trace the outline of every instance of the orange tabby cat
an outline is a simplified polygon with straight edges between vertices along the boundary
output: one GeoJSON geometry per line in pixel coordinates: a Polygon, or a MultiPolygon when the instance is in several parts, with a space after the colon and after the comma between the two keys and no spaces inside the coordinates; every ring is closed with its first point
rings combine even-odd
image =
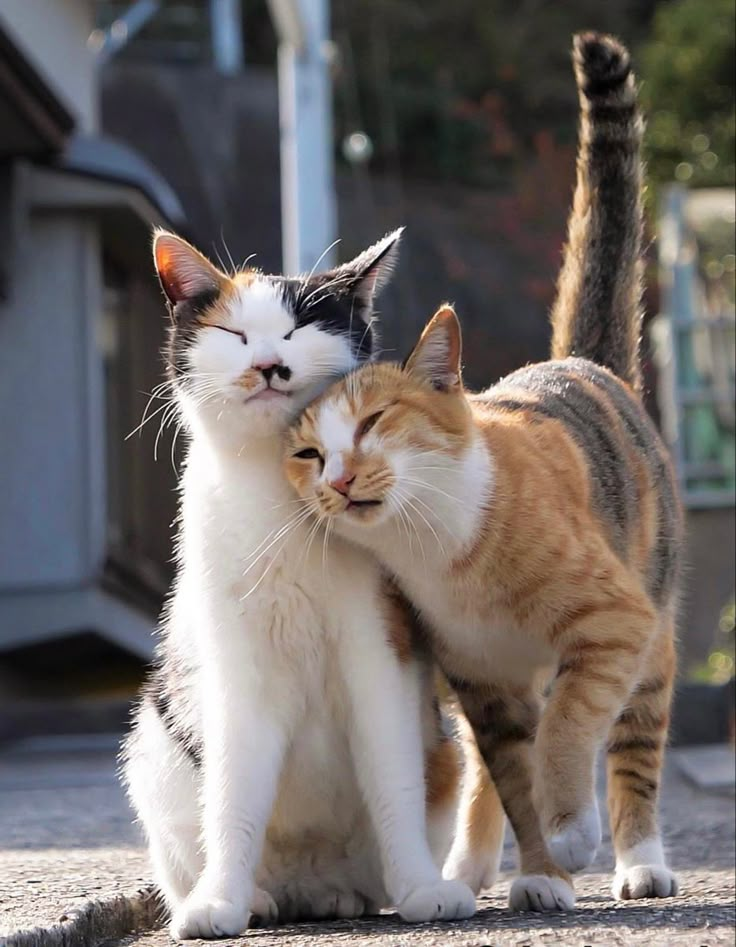
{"type": "Polygon", "coordinates": [[[523,368],[481,394],[466,394],[461,381],[461,337],[455,313],[446,305],[431,320],[406,364],[370,364],[337,383],[303,413],[290,434],[285,468],[295,488],[337,532],[374,553],[418,609],[438,661],[460,699],[516,834],[524,875],[512,888],[511,905],[539,910],[569,907],[575,902],[566,871],[577,871],[592,861],[602,835],[594,785],[596,754],[607,740],[610,818],[616,855],[614,894],[621,898],[673,895],[678,884],[666,865],[657,822],[657,799],[675,666],[674,630],[682,525],[677,493],[667,454],[639,399],[641,176],[641,126],[627,52],[611,38],[588,34],[576,38],[575,58],[582,112],[578,181],[554,323],[553,361],[523,368]],[[544,710],[539,699],[540,679],[554,680],[544,710]]]}

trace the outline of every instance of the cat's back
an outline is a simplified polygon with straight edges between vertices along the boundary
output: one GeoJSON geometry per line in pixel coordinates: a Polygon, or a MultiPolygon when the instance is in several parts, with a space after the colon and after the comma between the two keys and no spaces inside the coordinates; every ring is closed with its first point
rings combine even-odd
{"type": "Polygon", "coordinates": [[[645,559],[651,596],[661,602],[673,592],[678,570],[682,517],[674,475],[666,449],[639,398],[610,371],[587,360],[573,357],[526,366],[471,399],[477,423],[490,434],[495,426],[503,427],[517,443],[533,443],[539,461],[537,474],[545,480],[545,490],[552,494],[564,478],[573,503],[588,496],[592,511],[614,553],[623,560],[645,559]]]}

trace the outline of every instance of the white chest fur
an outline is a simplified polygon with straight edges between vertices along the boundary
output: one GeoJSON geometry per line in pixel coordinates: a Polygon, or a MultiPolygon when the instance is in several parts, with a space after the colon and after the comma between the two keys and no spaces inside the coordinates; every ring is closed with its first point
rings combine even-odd
{"type": "Polygon", "coordinates": [[[438,652],[447,656],[454,673],[469,680],[529,682],[540,669],[552,665],[556,657],[538,628],[520,626],[509,612],[493,604],[493,590],[489,587],[487,597],[480,601],[463,589],[438,562],[427,568],[419,561],[409,569],[404,559],[403,567],[396,570],[402,589],[421,612],[438,644],[438,652]]]}

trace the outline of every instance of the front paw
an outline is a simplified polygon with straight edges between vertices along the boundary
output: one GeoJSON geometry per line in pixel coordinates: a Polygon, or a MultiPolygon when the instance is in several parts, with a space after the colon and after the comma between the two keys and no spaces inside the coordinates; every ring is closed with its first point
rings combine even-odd
{"type": "Polygon", "coordinates": [[[679,888],[676,876],[665,865],[638,865],[616,871],[612,888],[613,897],[619,900],[629,900],[645,898],[658,898],[673,897],[677,895],[679,888]]]}
{"type": "Polygon", "coordinates": [[[432,884],[421,886],[409,894],[398,906],[398,913],[407,922],[423,922],[437,920],[449,920],[464,919],[474,916],[476,909],[475,898],[469,887],[460,881],[444,880],[432,884]]]}
{"type": "Polygon", "coordinates": [[[244,932],[248,926],[249,912],[245,903],[236,903],[230,900],[198,893],[196,889],[173,914],[169,929],[172,937],[179,940],[204,938],[208,939],[232,936],[236,936],[244,932]]]}
{"type": "Polygon", "coordinates": [[[570,911],[575,907],[575,894],[571,886],[561,878],[544,875],[529,875],[517,878],[512,885],[509,897],[509,907],[515,911],[552,912],[570,911]]]}
{"type": "Polygon", "coordinates": [[[556,864],[570,873],[574,873],[588,866],[593,860],[602,839],[601,822],[597,804],[593,804],[558,827],[556,831],[548,836],[548,844],[552,858],[556,864]]]}

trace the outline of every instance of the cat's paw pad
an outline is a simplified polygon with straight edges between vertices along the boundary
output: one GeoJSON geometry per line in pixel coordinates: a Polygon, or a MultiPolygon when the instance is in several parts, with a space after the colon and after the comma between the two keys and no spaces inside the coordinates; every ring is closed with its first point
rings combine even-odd
{"type": "Polygon", "coordinates": [[[221,898],[200,895],[195,890],[173,914],[169,927],[172,938],[180,940],[204,938],[208,939],[239,935],[245,931],[248,926],[249,912],[246,905],[221,898]]]}
{"type": "Polygon", "coordinates": [[[674,897],[678,894],[679,888],[676,876],[664,865],[639,865],[616,871],[612,887],[612,892],[615,899],[621,900],[674,897]]]}
{"type": "Polygon", "coordinates": [[[568,872],[574,873],[588,866],[594,859],[602,838],[601,821],[597,805],[589,807],[572,820],[568,822],[548,838],[550,853],[555,863],[568,872]]]}
{"type": "Polygon", "coordinates": [[[277,923],[279,916],[278,906],[272,896],[265,890],[258,888],[254,891],[251,907],[250,927],[252,928],[269,926],[277,923]]]}
{"type": "Polygon", "coordinates": [[[469,887],[461,881],[453,880],[443,880],[432,884],[421,886],[409,894],[398,906],[398,913],[407,922],[423,922],[437,920],[447,920],[464,919],[474,916],[476,909],[475,898],[469,887]]]}
{"type": "Polygon", "coordinates": [[[517,878],[512,885],[509,897],[509,907],[515,911],[553,912],[570,911],[575,907],[575,896],[573,888],[567,882],[560,878],[543,875],[529,875],[517,878]]]}

